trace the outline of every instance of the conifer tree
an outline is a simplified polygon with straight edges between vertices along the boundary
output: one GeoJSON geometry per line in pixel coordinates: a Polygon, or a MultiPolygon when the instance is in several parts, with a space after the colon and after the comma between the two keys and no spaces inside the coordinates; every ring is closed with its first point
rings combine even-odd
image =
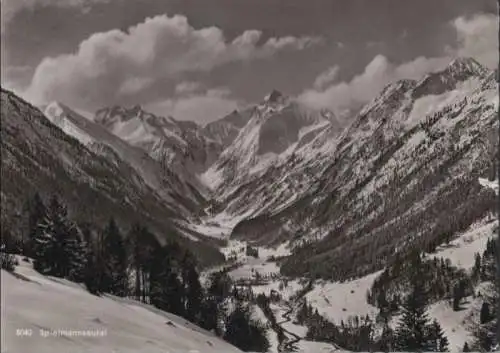
{"type": "Polygon", "coordinates": [[[201,327],[209,331],[217,331],[217,327],[218,305],[214,298],[206,296],[203,301],[201,307],[201,312],[200,319],[198,323],[201,327]]]}
{"type": "Polygon", "coordinates": [[[45,205],[39,194],[40,193],[35,193],[32,199],[29,199],[26,205],[26,209],[28,218],[27,230],[27,238],[23,245],[23,254],[26,256],[33,257],[35,254],[35,239],[40,236],[39,232],[42,230],[39,226],[45,219],[47,215],[47,210],[45,205]]]}
{"type": "Polygon", "coordinates": [[[34,245],[35,257],[34,268],[38,271],[44,274],[60,277],[64,277],[68,275],[69,271],[69,260],[67,257],[67,253],[64,247],[66,243],[66,238],[69,232],[66,207],[61,203],[55,194],[51,198],[44,221],[39,224],[39,229],[35,232],[34,245]]]}
{"type": "Polygon", "coordinates": [[[269,341],[266,334],[266,330],[262,324],[256,321],[251,318],[251,313],[248,307],[245,307],[238,301],[235,310],[229,315],[226,325],[226,330],[223,337],[226,341],[244,351],[265,352],[269,349],[269,341]]]}
{"type": "Polygon", "coordinates": [[[97,247],[90,244],[87,249],[87,259],[85,268],[84,272],[84,276],[83,280],[85,284],[87,289],[90,293],[98,295],[102,292],[101,281],[101,277],[104,270],[101,266],[100,268],[99,258],[97,252],[97,247]]]}
{"type": "Polygon", "coordinates": [[[103,232],[102,245],[102,254],[104,261],[104,272],[102,276],[102,287],[104,291],[119,296],[126,296],[128,292],[128,271],[127,254],[122,235],[114,219],[112,217],[103,232]]]}
{"type": "Polygon", "coordinates": [[[34,263],[34,269],[42,274],[46,275],[54,273],[53,254],[55,251],[54,246],[55,242],[54,237],[54,228],[52,222],[49,218],[46,218],[43,223],[39,224],[39,229],[33,241],[34,263]]]}
{"type": "Polygon", "coordinates": [[[437,352],[444,352],[448,351],[449,342],[437,320],[434,320],[428,329],[428,343],[427,350],[437,352]]]}
{"type": "Polygon", "coordinates": [[[489,322],[492,318],[490,311],[490,308],[488,302],[483,302],[480,312],[480,324],[484,324],[489,322]]]}
{"type": "Polygon", "coordinates": [[[475,338],[472,349],[476,350],[490,351],[498,342],[496,336],[497,324],[497,319],[496,317],[499,298],[498,287],[495,282],[496,278],[497,265],[496,260],[497,248],[496,243],[493,239],[489,239],[486,245],[486,248],[483,254],[481,269],[481,280],[489,282],[486,287],[482,290],[482,295],[484,300],[479,317],[479,321],[474,329],[473,334],[475,338]]]}
{"type": "Polygon", "coordinates": [[[64,249],[68,263],[68,278],[73,281],[80,282],[84,280],[88,257],[88,251],[87,244],[79,230],[74,223],[70,222],[68,225],[68,233],[65,239],[64,249]]]}
{"type": "Polygon", "coordinates": [[[381,336],[379,340],[379,350],[384,352],[388,352],[392,351],[394,338],[394,333],[391,327],[386,323],[384,326],[381,336]]]}
{"type": "Polygon", "coordinates": [[[156,249],[153,255],[150,283],[150,296],[151,304],[165,311],[181,316],[185,314],[183,303],[184,297],[183,285],[174,269],[172,265],[172,259],[171,255],[166,247],[156,249]]]}
{"type": "MultiPolygon", "coordinates": [[[[84,278],[84,271],[86,266],[87,256],[87,247],[76,225],[69,219],[66,206],[59,201],[58,197],[54,195],[50,201],[49,206],[45,212],[45,217],[32,232],[33,236],[32,249],[34,256],[34,268],[43,274],[66,278],[75,281],[82,281],[84,278]]],[[[39,205],[35,207],[41,215],[44,206],[39,199],[35,196],[34,205],[39,205]]],[[[30,216],[31,220],[38,219],[34,216],[30,216]]]]}
{"type": "Polygon", "coordinates": [[[131,229],[128,238],[129,243],[128,245],[131,252],[131,265],[133,269],[135,281],[134,288],[136,299],[145,302],[147,297],[149,296],[149,290],[150,286],[149,282],[153,252],[160,246],[154,234],[152,233],[145,227],[140,224],[135,224],[131,229]]]}
{"type": "Polygon", "coordinates": [[[475,253],[475,261],[473,269],[473,277],[476,279],[478,279],[481,271],[481,257],[479,253],[475,253]]]}
{"type": "Polygon", "coordinates": [[[15,268],[16,264],[17,265],[15,257],[11,254],[8,253],[5,245],[1,243],[0,248],[0,268],[5,270],[9,272],[13,272],[15,268]]]}
{"type": "Polygon", "coordinates": [[[204,296],[203,289],[199,280],[199,275],[196,269],[196,263],[194,257],[187,251],[182,261],[182,262],[184,290],[185,290],[186,300],[185,306],[186,310],[186,318],[193,322],[199,322],[201,319],[201,312],[203,297],[204,296]]]}
{"type": "Polygon", "coordinates": [[[423,285],[417,280],[413,280],[413,286],[412,290],[404,302],[402,310],[402,318],[396,330],[395,337],[395,342],[396,350],[403,351],[422,351],[427,349],[427,328],[429,319],[426,313],[426,297],[423,289],[423,285]]]}

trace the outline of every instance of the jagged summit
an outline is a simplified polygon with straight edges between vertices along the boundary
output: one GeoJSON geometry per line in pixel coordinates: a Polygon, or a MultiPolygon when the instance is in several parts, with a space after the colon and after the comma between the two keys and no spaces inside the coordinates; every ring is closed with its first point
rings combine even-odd
{"type": "Polygon", "coordinates": [[[438,95],[451,90],[456,89],[459,84],[471,79],[477,79],[481,80],[488,76],[489,70],[472,58],[461,58],[463,57],[455,59],[442,70],[426,75],[418,84],[413,93],[414,100],[426,95],[438,95]]]}
{"type": "Polygon", "coordinates": [[[488,69],[487,69],[477,61],[473,58],[469,57],[460,57],[455,59],[448,65],[447,70],[449,71],[474,73],[482,77],[488,73],[488,69]]]}
{"type": "Polygon", "coordinates": [[[273,89],[269,94],[265,96],[264,101],[270,103],[278,103],[282,101],[285,97],[281,92],[275,89],[273,89]]]}
{"type": "Polygon", "coordinates": [[[470,57],[460,57],[453,60],[442,70],[432,73],[428,75],[423,79],[424,81],[430,77],[439,77],[443,82],[448,81],[463,81],[473,77],[476,77],[481,79],[487,76],[490,71],[474,59],[470,57]]]}

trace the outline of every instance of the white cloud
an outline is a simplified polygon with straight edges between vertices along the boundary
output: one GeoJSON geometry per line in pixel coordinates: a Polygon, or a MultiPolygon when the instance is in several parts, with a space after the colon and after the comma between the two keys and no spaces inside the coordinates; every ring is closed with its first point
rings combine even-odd
{"type": "Polygon", "coordinates": [[[198,91],[202,86],[203,85],[199,82],[187,81],[183,81],[176,85],[175,90],[176,94],[189,94],[198,91]]]}
{"type": "Polygon", "coordinates": [[[460,44],[458,51],[458,55],[472,57],[484,65],[490,68],[497,68],[499,60],[498,53],[499,44],[498,39],[499,28],[498,25],[498,17],[493,15],[477,15],[471,18],[467,18],[461,17],[456,19],[453,24],[457,32],[457,37],[460,44]]]}
{"type": "Polygon", "coordinates": [[[320,108],[328,108],[337,111],[361,104],[371,99],[389,82],[395,79],[397,69],[382,55],[377,55],[366,67],[364,72],[354,77],[351,81],[347,82],[333,83],[326,87],[322,85],[318,88],[318,82],[324,83],[326,78],[331,78],[335,70],[329,69],[317,77],[315,84],[315,88],[304,91],[299,97],[299,100],[308,105],[320,108]]]}
{"type": "Polygon", "coordinates": [[[169,99],[151,104],[147,106],[148,110],[154,113],[165,116],[169,115],[181,120],[190,120],[195,121],[203,125],[221,118],[240,106],[238,101],[230,97],[230,93],[228,89],[224,88],[209,89],[204,93],[195,94],[188,96],[183,96],[169,99]]]}
{"type": "Polygon", "coordinates": [[[324,88],[328,85],[334,82],[338,75],[340,69],[338,65],[334,65],[336,66],[331,67],[319,75],[316,79],[314,83],[314,88],[320,90],[324,88]]]}
{"type": "Polygon", "coordinates": [[[454,57],[465,56],[474,58],[484,65],[493,68],[498,66],[498,27],[496,17],[487,15],[478,15],[468,19],[460,17],[451,23],[457,32],[458,48],[445,47],[447,54],[440,57],[431,58],[420,57],[400,65],[393,65],[384,55],[377,55],[366,67],[364,71],[347,82],[335,82],[339,68],[335,66],[329,68],[318,76],[314,82],[313,87],[302,92],[298,97],[299,101],[316,108],[328,108],[334,111],[340,111],[364,104],[371,100],[382,90],[384,86],[399,79],[421,79],[426,73],[442,70],[454,57]]]}
{"type": "Polygon", "coordinates": [[[63,55],[53,58],[45,58],[36,69],[27,96],[36,102],[59,100],[78,107],[103,105],[115,100],[121,94],[129,94],[146,87],[152,87],[163,80],[177,81],[184,72],[208,72],[214,68],[231,62],[260,59],[270,57],[279,51],[290,50],[301,50],[308,46],[318,44],[318,39],[307,37],[295,37],[271,38],[262,45],[257,45],[262,35],[261,31],[249,30],[244,32],[232,41],[228,42],[219,28],[211,27],[196,29],[189,24],[186,17],[178,15],[171,17],[163,15],[151,18],[147,18],[144,22],[130,28],[127,32],[116,30],[94,34],[82,42],[75,53],[63,55]]]}
{"type": "Polygon", "coordinates": [[[153,78],[132,77],[123,82],[118,91],[119,94],[128,95],[132,95],[145,89],[150,86],[153,82],[153,78]]]}

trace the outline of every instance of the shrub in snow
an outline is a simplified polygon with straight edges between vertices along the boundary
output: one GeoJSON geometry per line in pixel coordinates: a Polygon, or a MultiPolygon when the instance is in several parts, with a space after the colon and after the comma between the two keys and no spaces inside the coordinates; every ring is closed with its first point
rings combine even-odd
{"type": "Polygon", "coordinates": [[[18,263],[17,259],[12,255],[5,252],[5,247],[3,244],[2,247],[0,251],[0,259],[1,269],[3,269],[10,272],[13,272],[18,263]]]}

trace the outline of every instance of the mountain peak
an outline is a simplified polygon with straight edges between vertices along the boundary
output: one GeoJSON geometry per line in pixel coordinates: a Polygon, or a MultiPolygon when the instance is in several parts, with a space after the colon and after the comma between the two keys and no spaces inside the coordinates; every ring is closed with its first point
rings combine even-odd
{"type": "Polygon", "coordinates": [[[127,109],[126,110],[132,114],[138,114],[143,111],[143,109],[141,105],[137,104],[132,107],[127,109]]]}
{"type": "Polygon", "coordinates": [[[482,80],[488,76],[489,70],[476,61],[475,59],[467,57],[459,57],[450,62],[447,67],[440,71],[428,74],[420,81],[413,93],[413,98],[417,99],[425,95],[438,95],[456,88],[459,83],[464,82],[470,79],[478,78],[482,80]]]}
{"type": "Polygon", "coordinates": [[[470,57],[460,57],[453,60],[448,66],[446,71],[449,71],[459,73],[465,73],[471,75],[476,75],[481,77],[485,76],[488,72],[488,70],[478,62],[474,59],[470,57]]]}
{"type": "Polygon", "coordinates": [[[276,103],[283,99],[284,97],[284,95],[279,91],[275,89],[274,89],[265,97],[265,101],[268,102],[272,103],[276,103]]]}

